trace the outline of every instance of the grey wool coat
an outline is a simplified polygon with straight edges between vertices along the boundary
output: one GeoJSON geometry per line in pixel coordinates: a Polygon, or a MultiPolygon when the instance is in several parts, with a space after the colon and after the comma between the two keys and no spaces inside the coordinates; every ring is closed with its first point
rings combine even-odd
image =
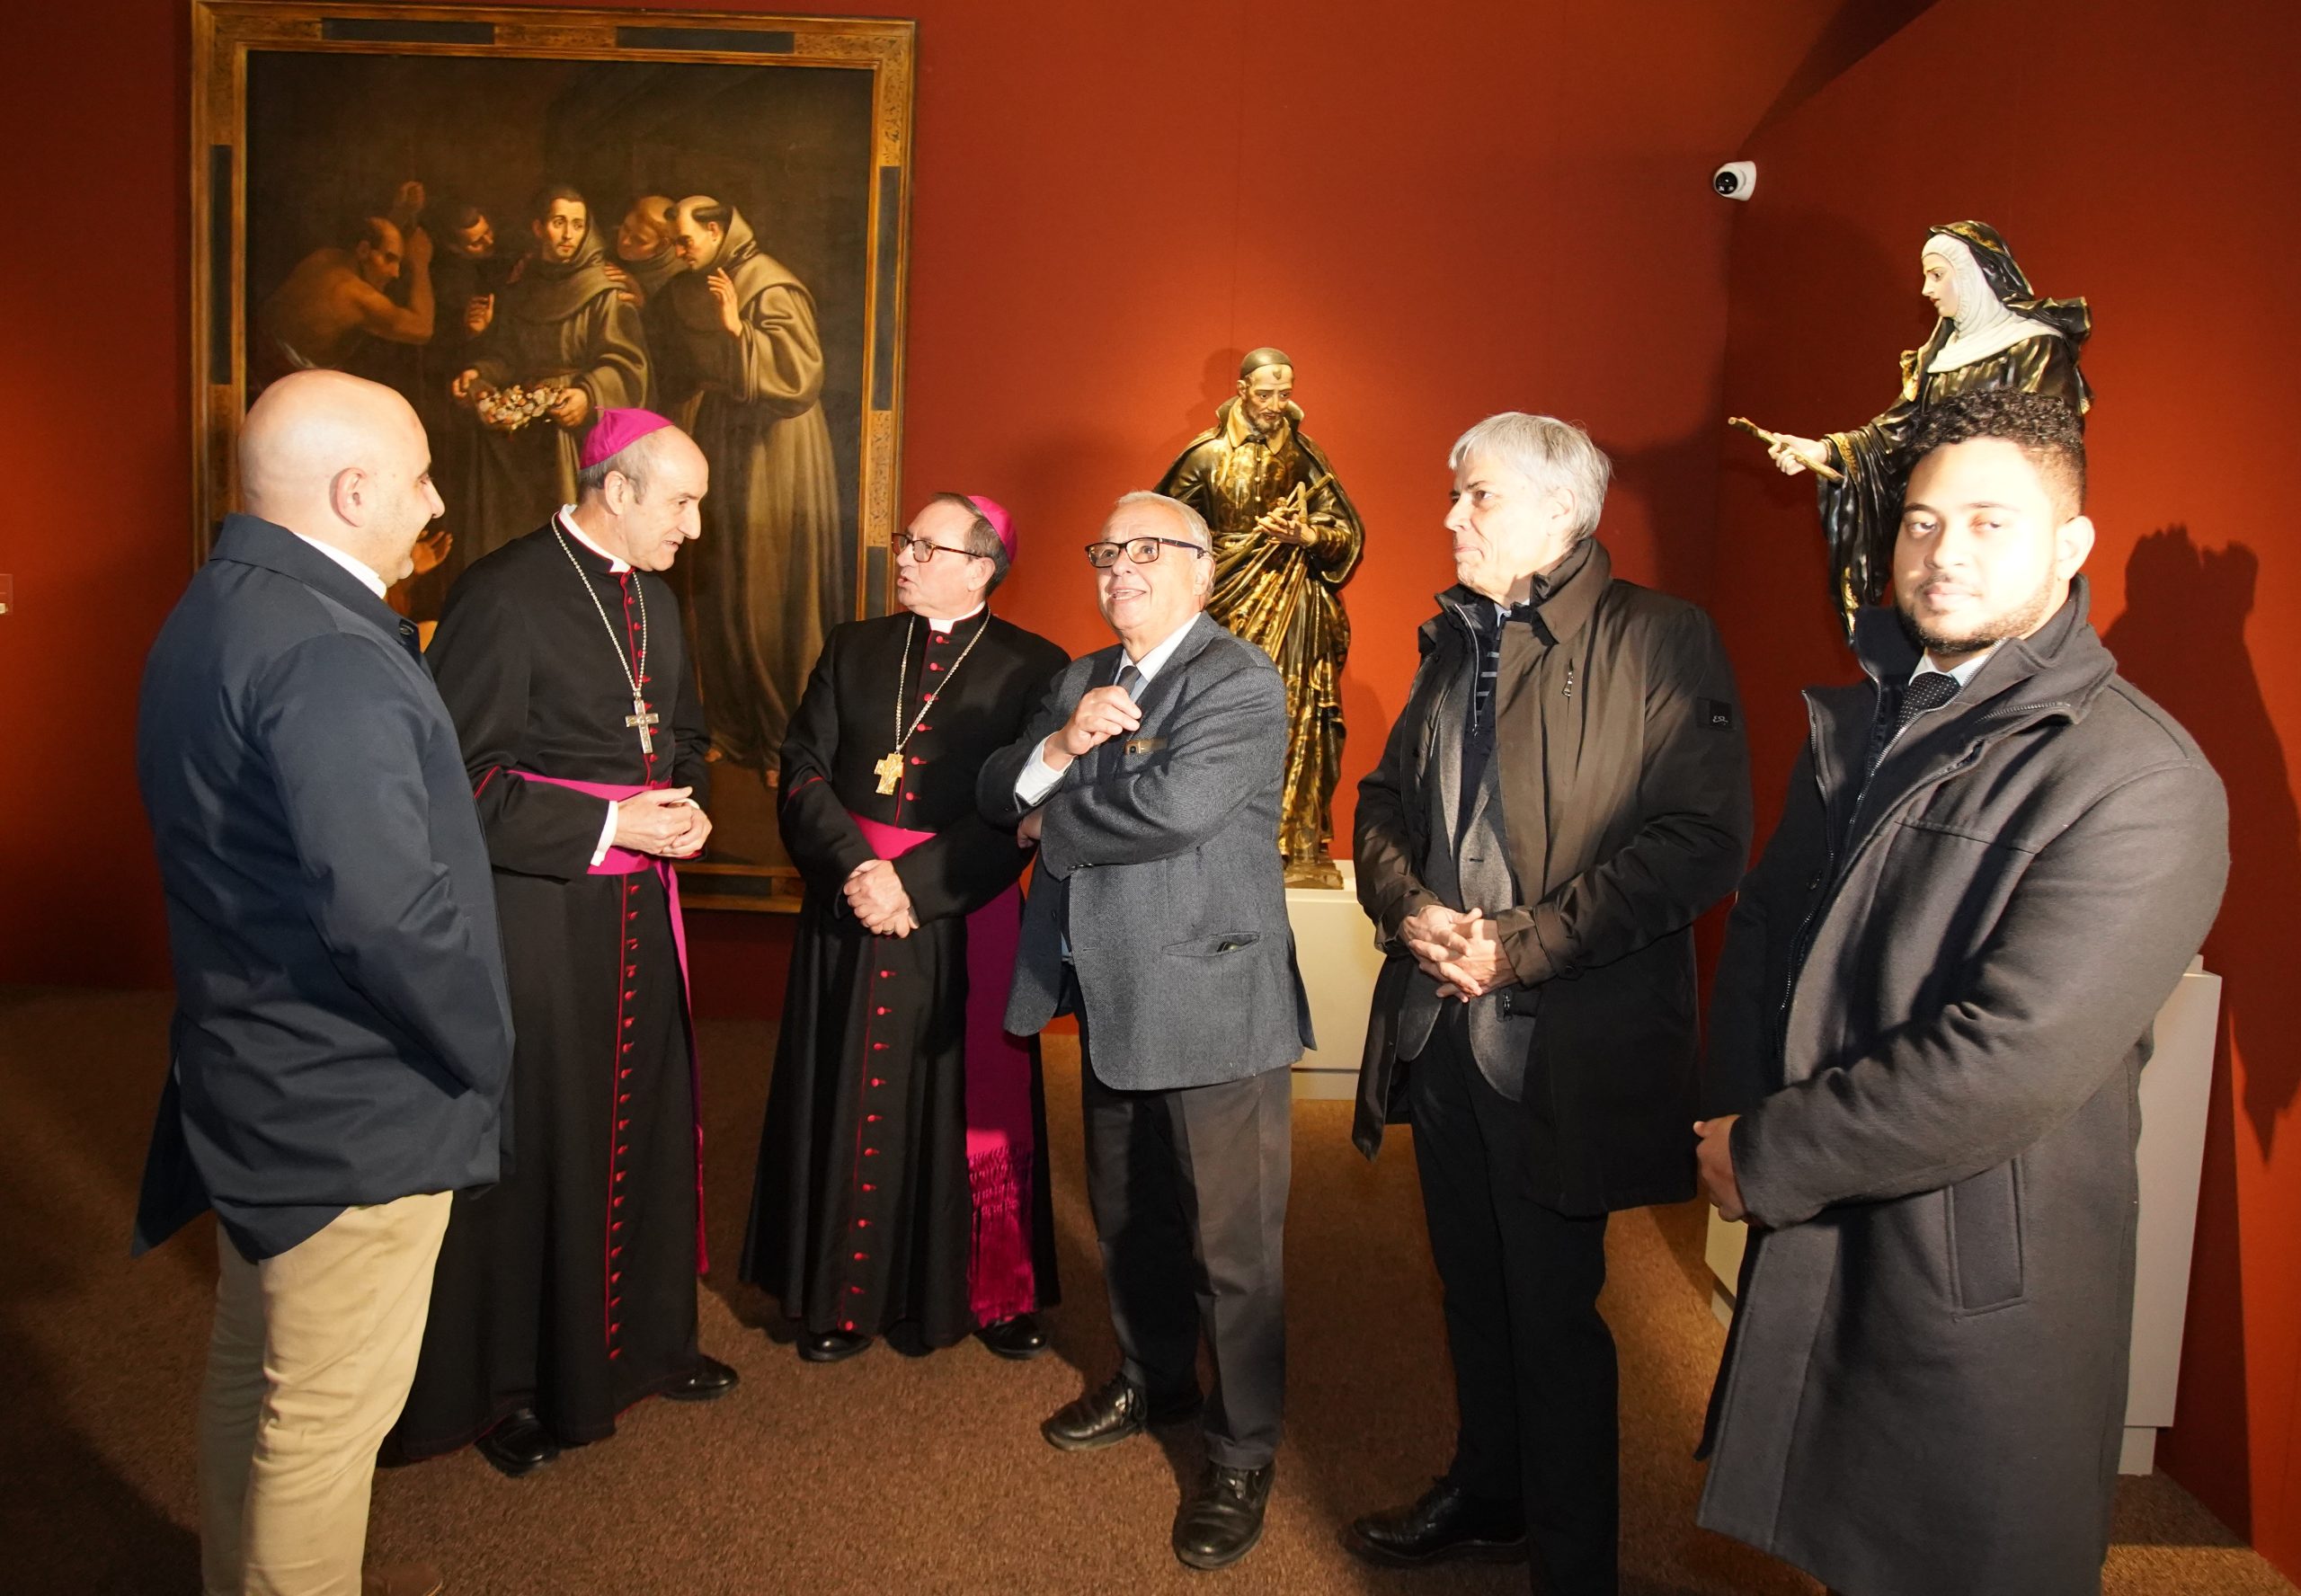
{"type": "MultiPolygon", "coordinates": [[[[1093,1070],[1106,1085],[1123,1090],[1174,1089],[1239,1079],[1291,1065],[1314,1042],[1306,996],[1296,967],[1276,835],[1287,736],[1284,681],[1265,653],[1201,613],[1140,696],[1141,726],[1071,763],[1046,800],[1039,859],[1026,911],[1005,1026],[1017,1035],[1036,1033],[1055,1015],[1062,989],[1065,938],[1092,1030],[1093,1070]]],[[[1115,645],[1078,659],[1059,676],[1018,740],[986,762],[978,783],[978,804],[993,824],[1012,828],[1023,816],[1016,781],[1043,740],[1062,727],[1087,690],[1113,683],[1124,655],[1115,645]]]]}
{"type": "Polygon", "coordinates": [[[2075,1596],[2098,1591],[2125,1403],[2135,1256],[2138,1074],[2150,1055],[2152,1020],[2214,920],[2227,868],[2225,802],[2219,781],[2185,731],[2124,679],[2090,625],[2082,578],[2064,607],[2031,639],[2003,643],[1957,699],[1912,722],[1863,785],[1863,762],[1881,684],[1902,683],[1918,658],[1888,610],[1861,615],[1855,643],[1871,683],[1808,692],[1812,732],[1779,828],[1741,890],[1717,975],[1706,1093],[1712,1113],[1738,1113],[1731,1152],[1754,1228],[1703,1445],[1710,1460],[1698,1521],[1781,1556],[1856,1596],[2075,1596]]]}

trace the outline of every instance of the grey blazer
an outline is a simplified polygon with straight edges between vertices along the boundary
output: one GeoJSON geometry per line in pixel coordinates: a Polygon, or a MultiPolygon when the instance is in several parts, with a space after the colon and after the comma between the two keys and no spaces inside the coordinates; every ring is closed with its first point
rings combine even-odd
{"type": "MultiPolygon", "coordinates": [[[[1142,725],[1071,764],[1045,802],[1043,838],[1005,1022],[1010,1033],[1035,1033],[1055,1015],[1062,990],[1065,935],[1092,1035],[1092,1068],[1105,1084],[1123,1091],[1184,1087],[1235,1080],[1293,1064],[1314,1042],[1306,998],[1295,963],[1276,836],[1287,734],[1284,681],[1265,654],[1202,614],[1142,695],[1142,725]]],[[[1115,645],[1075,661],[1056,680],[1019,740],[986,762],[977,789],[982,813],[1002,828],[1017,825],[1026,811],[1014,789],[1040,741],[1061,727],[1087,690],[1113,683],[1124,654],[1115,645]]]]}

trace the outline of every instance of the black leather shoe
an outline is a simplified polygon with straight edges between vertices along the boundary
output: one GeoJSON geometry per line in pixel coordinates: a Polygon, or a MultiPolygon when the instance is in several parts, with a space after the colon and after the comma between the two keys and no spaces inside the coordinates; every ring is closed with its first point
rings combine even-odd
{"type": "Polygon", "coordinates": [[[560,1456],[561,1447],[531,1408],[522,1407],[515,1410],[477,1440],[476,1450],[493,1467],[508,1477],[519,1478],[548,1464],[560,1456]]]}
{"type": "Polygon", "coordinates": [[[1210,1463],[1195,1492],[1181,1504],[1173,1527],[1171,1543],[1177,1558],[1190,1567],[1205,1570],[1221,1568],[1240,1560],[1262,1538],[1266,1503],[1274,1475],[1273,1465],[1247,1470],[1210,1463]]]}
{"type": "Polygon", "coordinates": [[[1522,1507],[1518,1503],[1493,1502],[1471,1496],[1460,1487],[1442,1479],[1415,1503],[1355,1520],[1346,1541],[1351,1550],[1369,1562],[1393,1567],[1417,1567],[1453,1561],[1508,1564],[1525,1562],[1528,1553],[1522,1507]]]}
{"type": "Polygon", "coordinates": [[[974,1334],[986,1348],[999,1357],[1011,1361],[1027,1361],[1043,1355],[1052,1349],[1035,1315],[1026,1313],[1008,1319],[981,1327],[974,1334]]]}
{"type": "Polygon", "coordinates": [[[740,1374],[734,1368],[706,1355],[699,1355],[696,1371],[661,1393],[669,1399],[689,1402],[711,1401],[724,1396],[740,1382],[740,1374]]]}
{"type": "Polygon", "coordinates": [[[1122,1374],[1114,1377],[1103,1388],[1081,1396],[1042,1423],[1042,1433],[1051,1445],[1066,1451],[1091,1450],[1130,1439],[1150,1425],[1163,1425],[1195,1415],[1202,1403],[1195,1390],[1171,1397],[1151,1398],[1122,1374]]]}
{"type": "Polygon", "coordinates": [[[798,1354],[802,1360],[815,1363],[833,1363],[858,1354],[872,1345],[872,1336],[835,1330],[822,1333],[812,1333],[801,1335],[797,1343],[798,1354]]]}

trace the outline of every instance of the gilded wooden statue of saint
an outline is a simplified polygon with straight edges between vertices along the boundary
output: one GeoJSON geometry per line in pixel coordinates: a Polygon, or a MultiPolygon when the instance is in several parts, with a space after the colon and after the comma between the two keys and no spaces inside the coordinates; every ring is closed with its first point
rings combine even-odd
{"type": "Polygon", "coordinates": [[[2086,300],[2038,297],[2003,237],[1986,223],[1961,221],[1931,228],[1921,251],[1922,291],[1940,317],[1923,345],[1901,356],[1901,390],[1895,404],[1864,426],[1817,439],[1770,432],[1736,418],[1733,423],[1767,441],[1772,461],[1789,475],[1809,470],[1817,475],[1820,513],[1831,554],[1833,598],[1850,636],[1853,611],[1883,597],[1899,519],[1906,466],[1901,449],[1927,409],[1965,392],[2007,387],[2059,395],[2082,414],[2090,407],[2091,390],[2079,368],[2079,356],[2092,329],[2086,300]]]}
{"type": "Polygon", "coordinates": [[[1241,363],[1237,394],[1219,406],[1214,426],[1191,440],[1166,474],[1158,490],[1195,507],[1213,531],[1216,578],[1207,613],[1272,657],[1286,684],[1290,734],[1279,836],[1289,884],[1340,886],[1342,878],[1332,862],[1330,811],[1345,734],[1338,685],[1351,635],[1339,593],[1360,561],[1363,524],[1322,450],[1299,430],[1303,412],[1291,401],[1295,372],[1289,356],[1274,347],[1248,352],[1241,363]]]}

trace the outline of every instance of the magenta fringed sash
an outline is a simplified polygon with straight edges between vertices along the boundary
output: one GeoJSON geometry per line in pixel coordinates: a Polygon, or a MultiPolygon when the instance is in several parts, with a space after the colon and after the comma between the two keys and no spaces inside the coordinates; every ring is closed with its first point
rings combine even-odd
{"type": "MultiPolygon", "coordinates": [[[[696,1245],[697,1273],[708,1273],[704,1176],[704,1157],[699,1065],[691,1004],[691,985],[676,868],[672,861],[611,846],[600,862],[588,869],[592,875],[622,875],[653,869],[664,885],[670,924],[680,973],[683,1006],[687,1010],[692,1106],[694,1114],[695,1172],[697,1193],[696,1245]]],[[[614,785],[552,777],[516,769],[505,769],[508,776],[571,789],[595,798],[618,802],[668,782],[645,785],[614,785]]]]}
{"type": "MultiPolygon", "coordinates": [[[[1036,1308],[1031,1228],[1034,1138],[1029,1047],[1006,1032],[1002,1024],[1007,995],[1018,951],[1022,899],[1018,888],[1012,886],[966,918],[967,986],[964,1069],[967,1160],[973,1219],[969,1272],[970,1305],[978,1323],[986,1326],[1036,1308]]],[[[934,837],[934,833],[902,829],[853,814],[863,837],[881,858],[892,859],[934,837]]]]}

